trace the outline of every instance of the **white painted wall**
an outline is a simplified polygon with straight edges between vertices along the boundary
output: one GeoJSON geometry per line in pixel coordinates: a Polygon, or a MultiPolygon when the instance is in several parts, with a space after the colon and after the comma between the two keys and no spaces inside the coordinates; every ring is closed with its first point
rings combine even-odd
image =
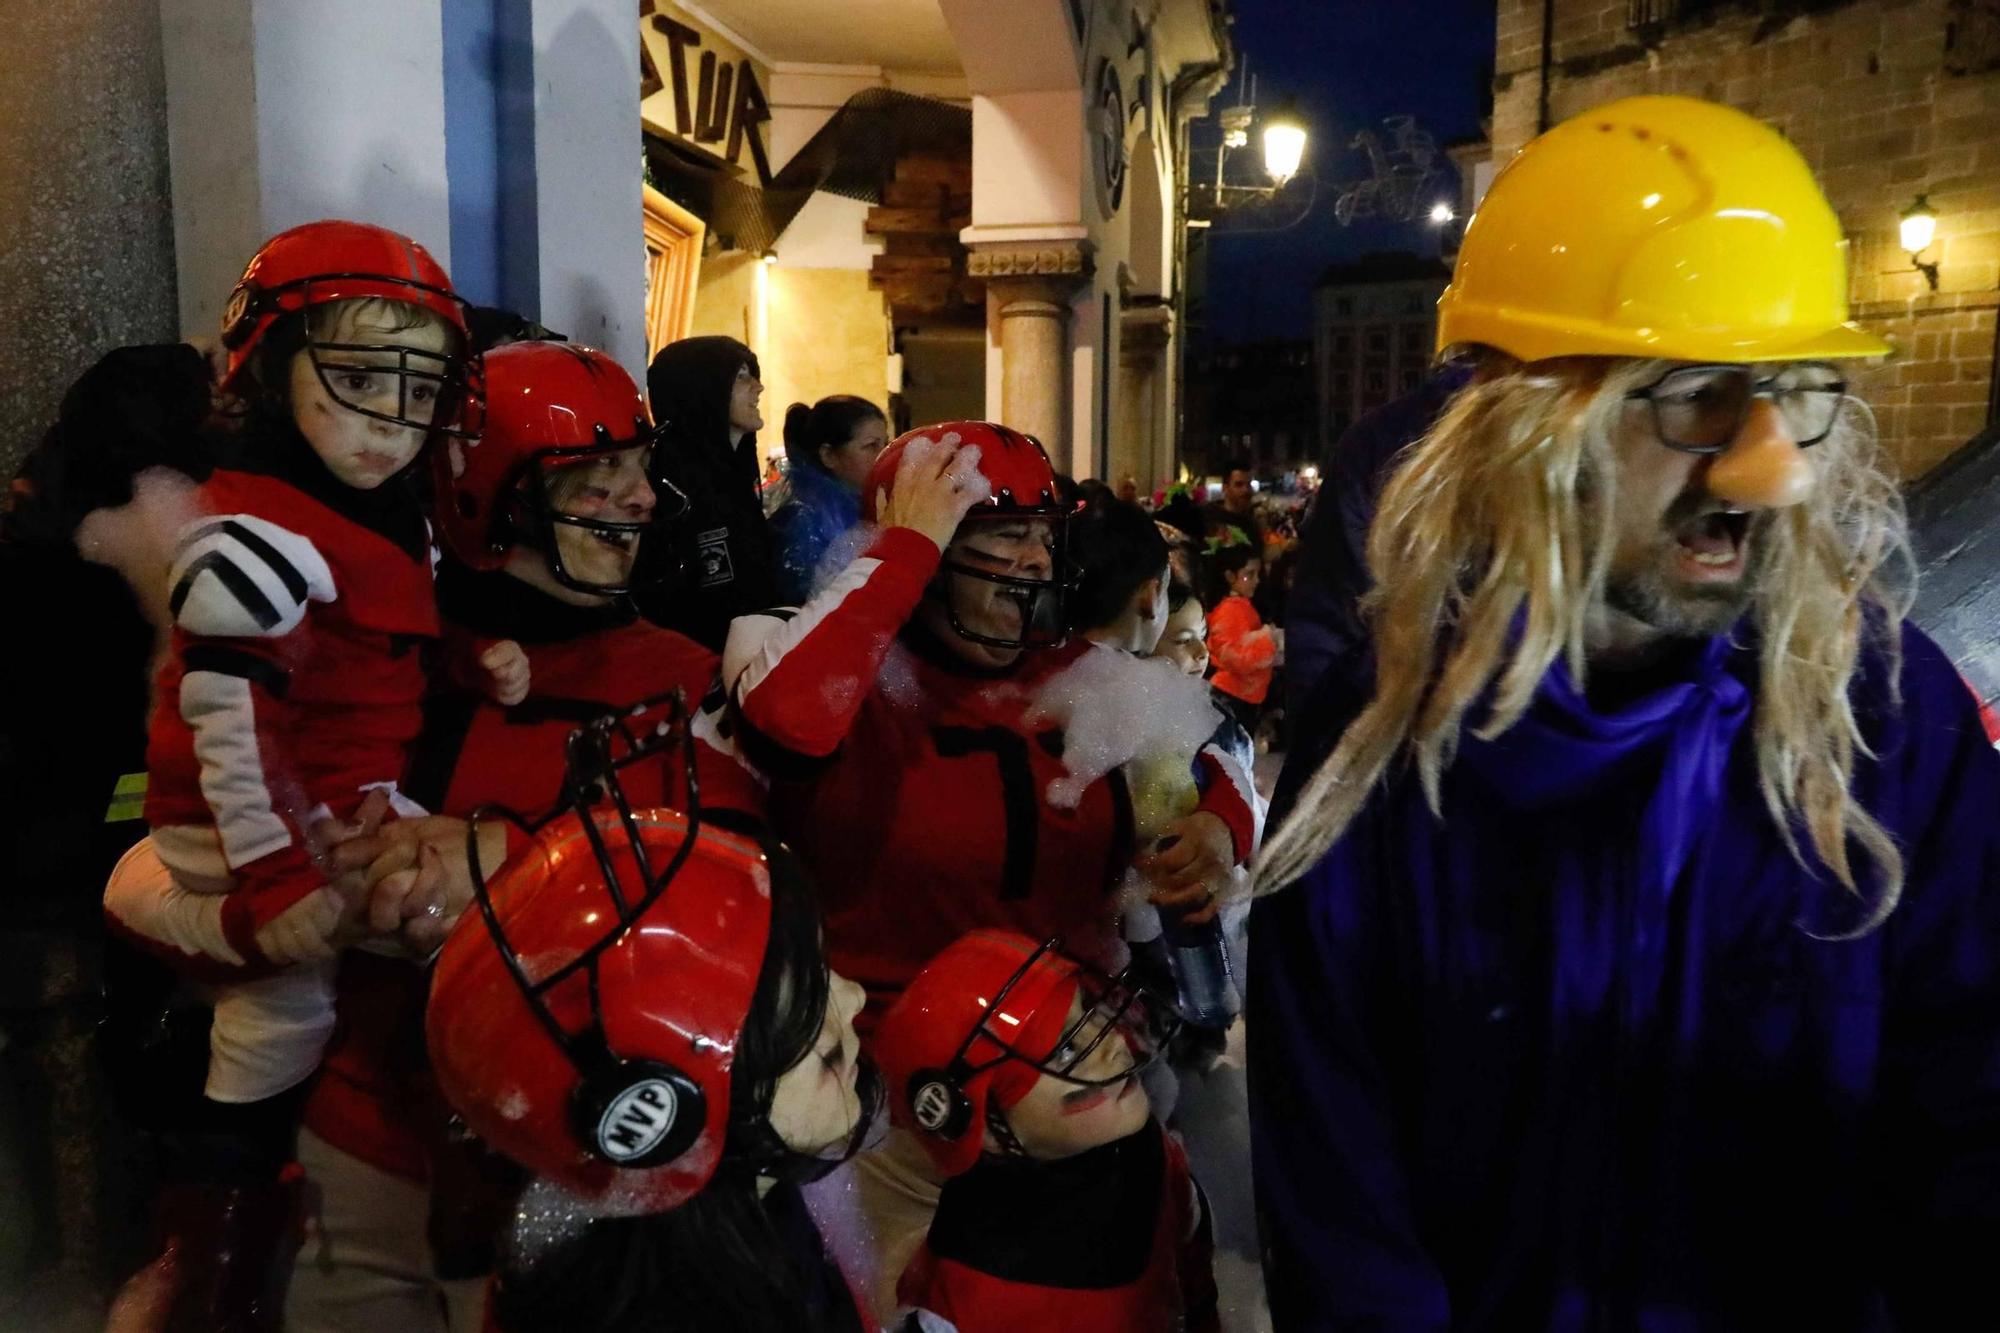
{"type": "Polygon", "coordinates": [[[643,376],[646,360],[644,317],[645,286],[640,163],[639,29],[630,0],[535,0],[533,7],[536,203],[541,322],[578,340],[603,348],[636,375],[643,376]]]}
{"type": "Polygon", "coordinates": [[[973,229],[1082,222],[1086,187],[1082,100],[1077,91],[1070,90],[973,96],[973,229]]]}
{"type": "Polygon", "coordinates": [[[778,264],[783,267],[869,270],[874,257],[884,252],[883,241],[865,234],[864,223],[871,204],[823,192],[814,192],[775,244],[778,264]]]}
{"type": "Polygon", "coordinates": [[[441,18],[438,4],[391,0],[345,0],[337,6],[310,0],[161,0],[181,323],[185,334],[214,332],[229,291],[258,243],[280,230],[325,217],[345,217],[389,227],[413,236],[449,268],[449,207],[445,169],[441,18]]]}

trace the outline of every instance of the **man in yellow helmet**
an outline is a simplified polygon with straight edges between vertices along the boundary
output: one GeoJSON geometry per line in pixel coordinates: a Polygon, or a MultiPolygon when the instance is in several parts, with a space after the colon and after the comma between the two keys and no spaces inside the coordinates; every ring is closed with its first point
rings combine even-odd
{"type": "Polygon", "coordinates": [[[1471,223],[1440,312],[1440,348],[1461,351],[1471,370],[1385,480],[1366,539],[1374,668],[1332,749],[1315,749],[1259,865],[1249,1023],[1253,1158],[1278,1328],[1624,1329],[1921,1327],[1992,1304],[1968,1286],[2000,1232],[2000,768],[1969,694],[1933,643],[1904,622],[1911,573],[1899,496],[1844,367],[1891,349],[1847,320],[1845,244],[1837,221],[1796,150],[1751,116],[1690,98],[1637,97],[1592,110],[1536,139],[1499,175],[1471,223]]]}

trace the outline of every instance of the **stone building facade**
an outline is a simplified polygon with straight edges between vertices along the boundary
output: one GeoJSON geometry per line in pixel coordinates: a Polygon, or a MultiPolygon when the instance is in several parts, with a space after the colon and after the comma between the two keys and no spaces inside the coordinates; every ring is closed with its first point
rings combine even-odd
{"type": "Polygon", "coordinates": [[[1501,165],[1541,128],[1615,97],[1672,92],[1734,104],[1774,125],[1797,145],[1820,179],[1851,240],[1851,297],[1856,317],[1897,345],[1898,355],[1856,377],[1907,477],[1921,476],[2000,420],[2000,392],[1996,392],[1996,307],[2000,307],[2000,5],[1989,0],[1563,0],[1499,0],[1491,162],[1501,165]],[[1937,213],[1936,241],[1921,257],[1939,265],[1935,292],[1900,246],[1898,219],[1922,193],[1937,213]]]}

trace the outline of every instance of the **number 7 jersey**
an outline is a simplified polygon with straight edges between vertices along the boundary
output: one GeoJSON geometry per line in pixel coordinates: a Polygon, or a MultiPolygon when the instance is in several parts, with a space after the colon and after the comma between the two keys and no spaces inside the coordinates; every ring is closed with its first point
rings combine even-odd
{"type": "MultiPolygon", "coordinates": [[[[829,963],[869,991],[862,1032],[929,959],[969,929],[1000,926],[1038,938],[1058,936],[1082,959],[1112,970],[1122,963],[1116,890],[1135,852],[1132,801],[1119,770],[1087,784],[1073,807],[1051,804],[1049,787],[1066,776],[1063,732],[1052,722],[1027,720],[1039,685],[1097,648],[1084,641],[1024,655],[1010,668],[982,672],[906,625],[939,562],[937,547],[917,532],[891,528],[804,608],[737,620],[723,664],[742,731],[738,748],[770,778],[772,823],[809,865],[822,903],[829,963]]],[[[1198,762],[1205,785],[1200,804],[1228,824],[1239,861],[1250,853],[1255,820],[1247,775],[1217,751],[1204,750],[1198,762]]]]}

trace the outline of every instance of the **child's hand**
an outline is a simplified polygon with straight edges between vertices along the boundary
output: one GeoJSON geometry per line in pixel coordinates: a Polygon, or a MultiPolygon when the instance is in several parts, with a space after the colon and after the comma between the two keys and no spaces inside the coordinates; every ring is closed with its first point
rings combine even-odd
{"type": "Polygon", "coordinates": [[[504,707],[511,707],[520,703],[527,697],[530,681],[530,669],[528,657],[519,643],[504,639],[487,648],[478,659],[480,667],[487,673],[486,691],[491,699],[504,707]]]}
{"type": "Polygon", "coordinates": [[[347,899],[332,886],[321,886],[284,910],[258,930],[254,940],[257,948],[272,964],[287,965],[333,957],[337,951],[336,938],[350,909],[347,899]]]}

